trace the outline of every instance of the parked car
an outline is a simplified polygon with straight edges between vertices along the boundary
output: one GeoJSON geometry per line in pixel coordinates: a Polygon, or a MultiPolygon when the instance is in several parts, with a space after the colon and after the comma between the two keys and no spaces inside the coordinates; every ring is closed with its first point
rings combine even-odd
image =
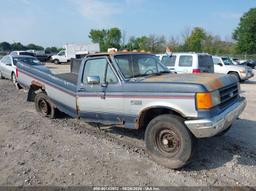
{"type": "Polygon", "coordinates": [[[253,69],[256,69],[256,61],[254,60],[249,60],[249,61],[239,64],[241,65],[245,65],[253,69]]]}
{"type": "Polygon", "coordinates": [[[214,72],[217,73],[228,74],[236,76],[240,82],[241,81],[247,80],[255,75],[252,70],[252,69],[246,66],[238,65],[234,65],[232,61],[228,58],[230,57],[225,57],[213,56],[214,68],[214,72]]]}
{"type": "Polygon", "coordinates": [[[230,59],[234,65],[239,65],[240,64],[240,60],[237,58],[230,58],[230,59]]]}
{"type": "Polygon", "coordinates": [[[35,53],[27,51],[13,51],[9,54],[12,56],[26,55],[29,56],[35,56],[35,53]]]}
{"type": "Polygon", "coordinates": [[[58,64],[68,62],[72,59],[70,58],[76,58],[76,54],[79,53],[83,53],[81,52],[88,54],[88,52],[99,52],[99,44],[95,43],[96,44],[68,44],[64,45],[64,49],[59,52],[58,54],[54,55],[51,56],[51,60],[54,64],[58,64]]]}
{"type": "Polygon", "coordinates": [[[154,160],[163,165],[170,168],[176,169],[181,167],[188,163],[192,155],[194,148],[193,142],[195,138],[202,138],[211,137],[228,131],[234,121],[244,109],[246,105],[246,99],[239,95],[239,84],[237,78],[231,75],[211,74],[200,74],[196,75],[190,74],[172,74],[165,66],[161,64],[156,56],[152,54],[119,52],[120,53],[106,53],[90,55],[83,59],[80,69],[78,74],[71,73],[52,75],[30,67],[26,64],[22,63],[17,64],[19,73],[18,81],[29,88],[28,101],[34,101],[36,110],[45,117],[54,118],[57,109],[73,117],[100,124],[107,124],[130,129],[145,129],[145,139],[146,147],[150,155],[154,160]]]}
{"type": "Polygon", "coordinates": [[[157,55],[162,63],[171,71],[177,73],[212,73],[214,72],[214,68],[213,61],[211,55],[204,53],[174,53],[171,55],[163,54],[157,55]]]}
{"type": "Polygon", "coordinates": [[[0,61],[0,76],[3,80],[3,78],[10,79],[15,83],[17,82],[17,78],[18,74],[17,69],[17,63],[19,62],[23,62],[42,71],[50,73],[50,70],[45,66],[36,58],[35,57],[22,55],[23,56],[18,56],[6,55],[8,56],[4,56],[0,61]]]}

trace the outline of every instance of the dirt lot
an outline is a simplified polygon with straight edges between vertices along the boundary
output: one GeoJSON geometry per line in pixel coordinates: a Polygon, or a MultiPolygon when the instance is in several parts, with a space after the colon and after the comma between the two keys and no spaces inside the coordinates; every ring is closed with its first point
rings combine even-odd
{"type": "MultiPolygon", "coordinates": [[[[26,92],[22,90],[16,90],[10,81],[0,79],[0,185],[87,185],[142,186],[171,186],[181,185],[185,186],[206,185],[245,185],[256,186],[256,121],[254,116],[256,107],[256,77],[242,85],[243,95],[247,97],[248,105],[240,120],[236,121],[233,127],[225,136],[198,141],[198,148],[193,161],[190,165],[179,171],[170,170],[158,165],[149,159],[144,148],[142,132],[133,131],[115,128],[100,130],[81,121],[64,116],[58,119],[52,120],[41,117],[34,109],[34,104],[26,102],[26,92]]],[[[68,67],[60,65],[61,71],[65,71],[68,67]]],[[[53,70],[58,71],[56,66],[51,66],[53,70]]]]}

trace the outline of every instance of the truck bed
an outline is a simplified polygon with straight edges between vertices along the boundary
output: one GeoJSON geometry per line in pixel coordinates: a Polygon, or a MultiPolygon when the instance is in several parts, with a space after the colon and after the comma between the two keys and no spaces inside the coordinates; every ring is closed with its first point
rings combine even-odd
{"type": "Polygon", "coordinates": [[[78,78],[78,74],[72,73],[63,73],[62,74],[58,74],[54,75],[57,76],[57,77],[62,79],[75,85],[77,84],[78,78]]]}

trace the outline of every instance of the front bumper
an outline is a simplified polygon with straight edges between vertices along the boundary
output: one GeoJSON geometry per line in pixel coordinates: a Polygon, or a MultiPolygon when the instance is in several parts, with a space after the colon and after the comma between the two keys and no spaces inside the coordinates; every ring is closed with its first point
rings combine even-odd
{"type": "Polygon", "coordinates": [[[191,120],[189,120],[185,121],[185,124],[195,137],[200,138],[212,137],[220,133],[229,127],[233,122],[242,112],[245,108],[246,104],[246,99],[243,97],[241,97],[238,102],[235,103],[220,114],[219,115],[209,119],[191,120]]]}
{"type": "Polygon", "coordinates": [[[254,74],[251,70],[251,72],[247,72],[246,74],[240,74],[241,81],[242,80],[247,80],[255,75],[254,74]]]}

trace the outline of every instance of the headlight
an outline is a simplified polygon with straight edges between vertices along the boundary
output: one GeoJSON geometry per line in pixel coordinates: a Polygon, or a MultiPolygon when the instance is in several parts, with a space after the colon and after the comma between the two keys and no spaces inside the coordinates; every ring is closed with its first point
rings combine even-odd
{"type": "Polygon", "coordinates": [[[246,73],[246,71],[244,70],[239,70],[240,73],[246,73]]]}
{"type": "Polygon", "coordinates": [[[196,103],[197,109],[209,109],[219,104],[220,104],[220,95],[218,90],[212,92],[196,93],[196,103]]]}

